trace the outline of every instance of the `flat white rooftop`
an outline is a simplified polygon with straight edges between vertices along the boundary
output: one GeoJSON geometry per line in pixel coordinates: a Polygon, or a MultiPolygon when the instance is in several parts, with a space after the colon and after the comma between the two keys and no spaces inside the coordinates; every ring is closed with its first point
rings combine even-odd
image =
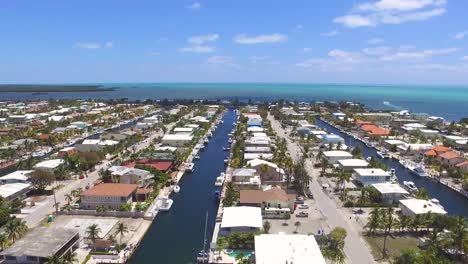
{"type": "Polygon", "coordinates": [[[63,159],[51,159],[53,160],[48,160],[41,162],[37,163],[34,167],[35,168],[48,168],[52,169],[56,168],[65,162],[64,161],[63,159]]]}
{"type": "Polygon", "coordinates": [[[18,170],[3,176],[1,178],[0,176],[0,181],[15,180],[21,181],[25,181],[28,180],[29,176],[29,174],[33,171],[31,170],[18,170]]]}
{"type": "Polygon", "coordinates": [[[362,177],[369,176],[382,176],[389,177],[390,175],[390,173],[383,170],[379,168],[362,168],[358,169],[354,169],[354,172],[358,175],[362,177]]]}
{"type": "Polygon", "coordinates": [[[257,207],[241,206],[236,207],[225,207],[223,211],[223,215],[221,224],[221,228],[240,227],[247,227],[262,228],[263,225],[262,218],[261,208],[257,207]]]}
{"type": "Polygon", "coordinates": [[[368,166],[368,162],[364,160],[360,159],[345,159],[343,160],[338,160],[338,164],[342,167],[366,167],[368,166]]]}
{"type": "Polygon", "coordinates": [[[351,158],[354,157],[350,153],[345,151],[341,151],[337,150],[338,151],[327,151],[323,152],[323,155],[328,158],[333,157],[347,157],[351,158]]]}
{"type": "Polygon", "coordinates": [[[8,199],[9,197],[14,195],[27,189],[31,187],[31,184],[27,183],[8,183],[10,184],[6,184],[0,185],[0,196],[1,196],[8,199]]]}
{"type": "Polygon", "coordinates": [[[326,264],[325,260],[313,235],[285,234],[262,234],[255,237],[255,258],[257,264],[326,264]]]}
{"type": "Polygon", "coordinates": [[[162,140],[177,140],[188,141],[192,140],[193,136],[192,135],[182,134],[167,134],[163,136],[162,140]]]}
{"type": "Polygon", "coordinates": [[[409,192],[408,192],[398,184],[390,183],[377,183],[371,185],[376,189],[382,194],[409,194],[409,192]]]}
{"type": "Polygon", "coordinates": [[[423,200],[419,199],[406,199],[404,200],[400,200],[400,203],[403,205],[415,214],[423,214],[431,212],[431,213],[440,214],[447,214],[447,212],[440,206],[430,201],[423,200]]]}

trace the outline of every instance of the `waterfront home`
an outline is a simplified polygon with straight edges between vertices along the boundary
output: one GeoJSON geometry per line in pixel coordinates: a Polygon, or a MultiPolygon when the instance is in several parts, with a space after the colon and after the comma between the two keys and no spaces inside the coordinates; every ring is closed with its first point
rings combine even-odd
{"type": "Polygon", "coordinates": [[[140,169],[130,167],[122,166],[113,166],[109,168],[113,179],[117,179],[113,182],[118,182],[124,184],[135,184],[139,187],[145,187],[149,185],[152,181],[154,175],[148,171],[140,169]]]}
{"type": "Polygon", "coordinates": [[[442,164],[449,167],[455,167],[455,165],[460,164],[458,163],[464,162],[464,158],[463,158],[457,153],[453,151],[448,151],[446,152],[441,154],[437,156],[437,160],[442,164]]]}
{"type": "Polygon", "coordinates": [[[387,149],[392,150],[397,150],[398,146],[402,146],[408,144],[405,142],[400,140],[394,139],[389,139],[384,141],[384,145],[387,149]]]}
{"type": "Polygon", "coordinates": [[[269,153],[245,153],[244,156],[244,160],[248,161],[251,160],[257,159],[268,160],[268,161],[272,160],[273,156],[273,154],[269,153]]]}
{"type": "Polygon", "coordinates": [[[337,164],[340,169],[347,171],[353,171],[354,169],[361,168],[367,168],[368,164],[368,162],[362,159],[346,159],[342,160],[338,160],[337,164]]]}
{"type": "Polygon", "coordinates": [[[284,177],[285,173],[283,169],[280,168],[274,163],[259,159],[248,160],[247,164],[250,168],[255,169],[260,177],[262,183],[280,183],[284,182],[284,177]]]}
{"type": "Polygon", "coordinates": [[[244,233],[251,233],[256,232],[261,230],[263,226],[263,222],[261,208],[258,207],[240,206],[238,207],[224,207],[223,212],[219,234],[222,236],[227,236],[233,232],[244,233]]]}
{"type": "Polygon", "coordinates": [[[11,246],[0,253],[1,258],[5,264],[21,263],[26,264],[37,264],[46,262],[48,258],[52,256],[61,257],[67,254],[72,254],[80,245],[79,231],[71,229],[52,227],[38,227],[27,233],[24,237],[17,241],[11,246]]]}
{"type": "Polygon", "coordinates": [[[248,127],[247,130],[247,132],[253,133],[260,132],[264,132],[264,129],[260,127],[248,127]]]}
{"type": "Polygon", "coordinates": [[[389,182],[391,178],[391,177],[390,173],[378,168],[367,168],[365,169],[354,169],[352,176],[353,179],[360,184],[365,187],[376,183],[382,183],[389,182]]]}
{"type": "Polygon", "coordinates": [[[165,134],[162,139],[162,143],[169,146],[179,147],[183,147],[184,146],[192,141],[193,137],[192,135],[182,134],[165,134]]]}
{"type": "Polygon", "coordinates": [[[447,214],[447,213],[443,208],[443,207],[438,204],[431,201],[419,199],[403,199],[405,200],[400,200],[400,206],[402,214],[405,215],[412,217],[419,215],[428,213],[439,214],[447,214]]]}
{"type": "Polygon", "coordinates": [[[406,123],[408,124],[404,124],[401,128],[404,132],[410,132],[416,130],[426,129],[426,126],[419,123],[406,123]]]}
{"type": "Polygon", "coordinates": [[[271,153],[271,149],[270,147],[258,146],[247,146],[249,147],[245,147],[244,152],[247,153],[271,153]]]}
{"type": "Polygon", "coordinates": [[[240,206],[249,206],[258,207],[262,208],[263,213],[262,215],[266,218],[285,218],[286,214],[294,211],[295,195],[291,195],[287,194],[284,190],[279,187],[274,187],[267,190],[240,190],[240,194],[239,203],[240,206]]]}
{"type": "Polygon", "coordinates": [[[55,170],[60,166],[64,164],[66,162],[62,159],[51,159],[53,160],[48,160],[40,162],[34,165],[34,169],[36,170],[40,170],[46,172],[50,174],[54,174],[55,170]]]}
{"type": "Polygon", "coordinates": [[[194,116],[196,117],[192,117],[190,120],[195,122],[198,123],[209,123],[209,121],[206,117],[200,116],[194,116]]]}
{"type": "Polygon", "coordinates": [[[468,160],[466,160],[464,161],[459,163],[454,166],[459,169],[463,172],[468,173],[468,160]]]}
{"type": "Polygon", "coordinates": [[[247,127],[262,127],[262,121],[257,119],[249,119],[247,122],[247,127]]]}
{"type": "Polygon", "coordinates": [[[321,134],[322,144],[322,145],[337,144],[339,143],[344,144],[345,142],[343,138],[337,135],[333,134],[323,134],[322,136],[321,134]]]}
{"type": "Polygon", "coordinates": [[[104,147],[116,145],[120,142],[113,140],[86,139],[80,144],[76,144],[75,147],[79,152],[96,151],[96,152],[102,150],[104,147]]]}
{"type": "Polygon", "coordinates": [[[88,209],[96,209],[96,206],[100,205],[107,206],[117,211],[121,205],[128,204],[132,203],[137,191],[138,185],[134,184],[108,183],[101,183],[81,193],[81,208],[88,209]]]}
{"type": "Polygon", "coordinates": [[[58,156],[60,158],[65,158],[65,157],[73,155],[77,153],[77,151],[75,147],[66,147],[58,151],[57,157],[58,156]]]}
{"type": "Polygon", "coordinates": [[[379,192],[382,203],[389,204],[393,204],[397,203],[401,200],[406,198],[409,194],[409,192],[407,191],[398,184],[387,182],[383,183],[380,183],[372,184],[372,188],[373,187],[379,192]]]}
{"type": "Polygon", "coordinates": [[[409,144],[401,145],[397,146],[397,151],[401,153],[401,154],[410,155],[419,155],[421,151],[422,152],[429,150],[433,148],[433,144],[423,143],[421,144],[409,144]]]}
{"type": "Polygon", "coordinates": [[[369,125],[363,125],[359,128],[363,131],[364,134],[369,136],[372,137],[378,137],[387,136],[390,134],[390,130],[383,128],[377,126],[373,124],[369,125]]]}
{"type": "Polygon", "coordinates": [[[332,115],[337,119],[343,120],[346,116],[346,114],[344,113],[338,112],[332,113],[332,115]]]}
{"type": "Polygon", "coordinates": [[[0,182],[1,184],[14,183],[26,183],[28,180],[30,176],[30,174],[34,171],[30,170],[18,170],[3,176],[1,177],[0,178],[0,182]]]}
{"type": "Polygon", "coordinates": [[[419,130],[421,134],[421,135],[427,138],[438,137],[439,135],[439,131],[430,129],[421,129],[419,130]]]}
{"type": "Polygon", "coordinates": [[[269,147],[270,145],[270,140],[268,139],[259,138],[251,137],[251,138],[244,141],[245,146],[248,147],[252,146],[261,147],[269,147]]]}
{"type": "Polygon", "coordinates": [[[326,262],[316,241],[314,235],[288,234],[280,233],[282,234],[262,234],[255,236],[254,240],[255,246],[255,263],[260,264],[283,264],[287,263],[302,264],[325,264],[326,262]]]}
{"type": "Polygon", "coordinates": [[[173,133],[177,135],[192,135],[194,132],[194,128],[192,127],[176,127],[175,129],[174,127],[173,133]]]}
{"type": "Polygon", "coordinates": [[[250,186],[258,188],[260,186],[261,182],[260,176],[257,175],[257,173],[256,169],[248,168],[238,168],[240,169],[235,169],[232,173],[232,182],[242,187],[243,186],[250,186]]]}
{"type": "Polygon", "coordinates": [[[335,164],[340,160],[351,159],[353,158],[352,154],[351,154],[348,152],[340,150],[334,150],[330,151],[327,151],[323,152],[323,159],[324,159],[330,164],[335,164]]]}
{"type": "Polygon", "coordinates": [[[32,185],[29,183],[15,182],[17,183],[9,183],[0,185],[0,196],[10,202],[18,201],[22,201],[32,189],[32,185]]]}

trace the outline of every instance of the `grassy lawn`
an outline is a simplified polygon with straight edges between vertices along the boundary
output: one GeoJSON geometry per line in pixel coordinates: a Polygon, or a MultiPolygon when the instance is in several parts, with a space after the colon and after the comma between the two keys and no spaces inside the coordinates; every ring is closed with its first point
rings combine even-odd
{"type": "MultiPolygon", "coordinates": [[[[418,248],[418,238],[408,236],[404,237],[395,236],[394,238],[388,235],[387,240],[387,251],[390,258],[392,258],[400,255],[403,250],[416,249],[418,248]]],[[[379,236],[372,237],[368,236],[364,236],[364,238],[367,242],[371,248],[371,252],[376,260],[382,260],[383,237],[379,236]]]]}

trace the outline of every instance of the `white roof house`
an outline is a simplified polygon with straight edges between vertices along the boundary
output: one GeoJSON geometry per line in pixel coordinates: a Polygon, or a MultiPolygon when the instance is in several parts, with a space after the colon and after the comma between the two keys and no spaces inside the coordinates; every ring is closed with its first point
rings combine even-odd
{"type": "Polygon", "coordinates": [[[247,130],[249,132],[263,132],[264,130],[263,128],[259,127],[248,127],[247,130]]]}
{"type": "Polygon", "coordinates": [[[107,146],[114,145],[115,145],[119,143],[118,141],[112,140],[108,140],[90,139],[86,139],[80,144],[85,145],[97,145],[104,146],[109,145],[107,146]]]}
{"type": "Polygon", "coordinates": [[[447,213],[440,205],[433,202],[419,199],[406,199],[404,200],[400,200],[400,206],[401,210],[404,215],[413,216],[420,214],[424,214],[430,212],[436,214],[447,214],[447,213]]]}
{"type": "Polygon", "coordinates": [[[391,176],[390,173],[378,168],[369,168],[361,169],[363,168],[359,169],[354,169],[353,175],[353,179],[360,183],[364,186],[366,186],[377,183],[382,183],[390,181],[391,176]]]}
{"type": "Polygon", "coordinates": [[[224,229],[226,231],[231,231],[250,232],[259,230],[263,227],[261,207],[237,206],[239,207],[225,207],[223,210],[223,214],[221,224],[221,229],[224,229]]]}
{"type": "Polygon", "coordinates": [[[372,185],[380,194],[381,200],[385,203],[391,204],[396,203],[401,200],[406,198],[409,194],[409,192],[407,191],[398,184],[389,182],[384,182],[386,183],[380,183],[372,184],[372,185]]]}
{"type": "Polygon", "coordinates": [[[304,264],[326,264],[325,260],[313,235],[287,234],[262,234],[255,237],[255,259],[257,264],[304,264]]]}
{"type": "Polygon", "coordinates": [[[336,151],[327,151],[323,152],[323,156],[329,163],[334,164],[338,162],[340,160],[348,159],[352,159],[354,157],[349,152],[338,150],[334,150],[336,151]]]}
{"type": "Polygon", "coordinates": [[[176,127],[175,129],[174,127],[174,132],[177,133],[192,133],[194,129],[193,127],[176,127]]]}
{"type": "Polygon", "coordinates": [[[26,182],[29,178],[29,176],[32,171],[33,170],[18,170],[8,174],[1,177],[0,178],[0,182],[3,183],[9,183],[22,182],[26,182]]]}
{"type": "Polygon", "coordinates": [[[180,147],[189,142],[193,139],[193,136],[188,134],[165,134],[162,139],[162,142],[167,145],[172,146],[180,147]]]}
{"type": "Polygon", "coordinates": [[[343,160],[338,160],[338,166],[343,169],[346,170],[351,170],[357,168],[365,168],[368,166],[368,162],[362,159],[345,159],[343,160]]]}
{"type": "Polygon", "coordinates": [[[245,153],[244,156],[244,160],[251,160],[258,159],[271,160],[273,158],[273,154],[269,153],[245,153]]]}
{"type": "Polygon", "coordinates": [[[34,167],[34,168],[39,169],[52,169],[52,170],[58,167],[63,164],[64,164],[64,160],[62,159],[51,159],[53,160],[48,160],[37,163],[34,167]]]}
{"type": "Polygon", "coordinates": [[[11,183],[0,185],[0,196],[10,201],[17,199],[22,199],[19,197],[25,197],[26,194],[32,189],[32,185],[28,183],[22,183],[16,182],[18,183],[11,183]]]}

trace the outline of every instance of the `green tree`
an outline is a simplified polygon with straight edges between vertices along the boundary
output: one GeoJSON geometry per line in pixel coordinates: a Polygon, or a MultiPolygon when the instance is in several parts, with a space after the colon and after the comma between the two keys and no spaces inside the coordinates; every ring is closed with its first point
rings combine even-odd
{"type": "Polygon", "coordinates": [[[382,252],[383,257],[386,258],[388,257],[387,246],[387,238],[395,224],[395,220],[393,216],[394,211],[393,207],[389,207],[384,211],[383,218],[381,224],[384,230],[384,240],[382,252]]]}
{"type": "Polygon", "coordinates": [[[374,208],[371,212],[367,223],[364,227],[368,229],[368,234],[371,235],[375,235],[377,230],[380,226],[380,223],[382,216],[381,210],[378,208],[374,208]]]}
{"type": "Polygon", "coordinates": [[[4,226],[5,230],[5,233],[8,239],[14,243],[15,241],[19,239],[27,233],[28,229],[28,228],[26,224],[27,223],[22,220],[18,219],[12,219],[4,226]]]}
{"type": "Polygon", "coordinates": [[[115,233],[116,234],[120,235],[119,240],[119,244],[122,244],[122,239],[127,232],[128,234],[128,228],[123,222],[119,222],[117,225],[115,233]]]}
{"type": "Polygon", "coordinates": [[[100,236],[101,230],[97,224],[93,224],[87,227],[85,234],[86,232],[87,239],[91,240],[93,243],[94,244],[96,240],[100,238],[100,236]]]}

